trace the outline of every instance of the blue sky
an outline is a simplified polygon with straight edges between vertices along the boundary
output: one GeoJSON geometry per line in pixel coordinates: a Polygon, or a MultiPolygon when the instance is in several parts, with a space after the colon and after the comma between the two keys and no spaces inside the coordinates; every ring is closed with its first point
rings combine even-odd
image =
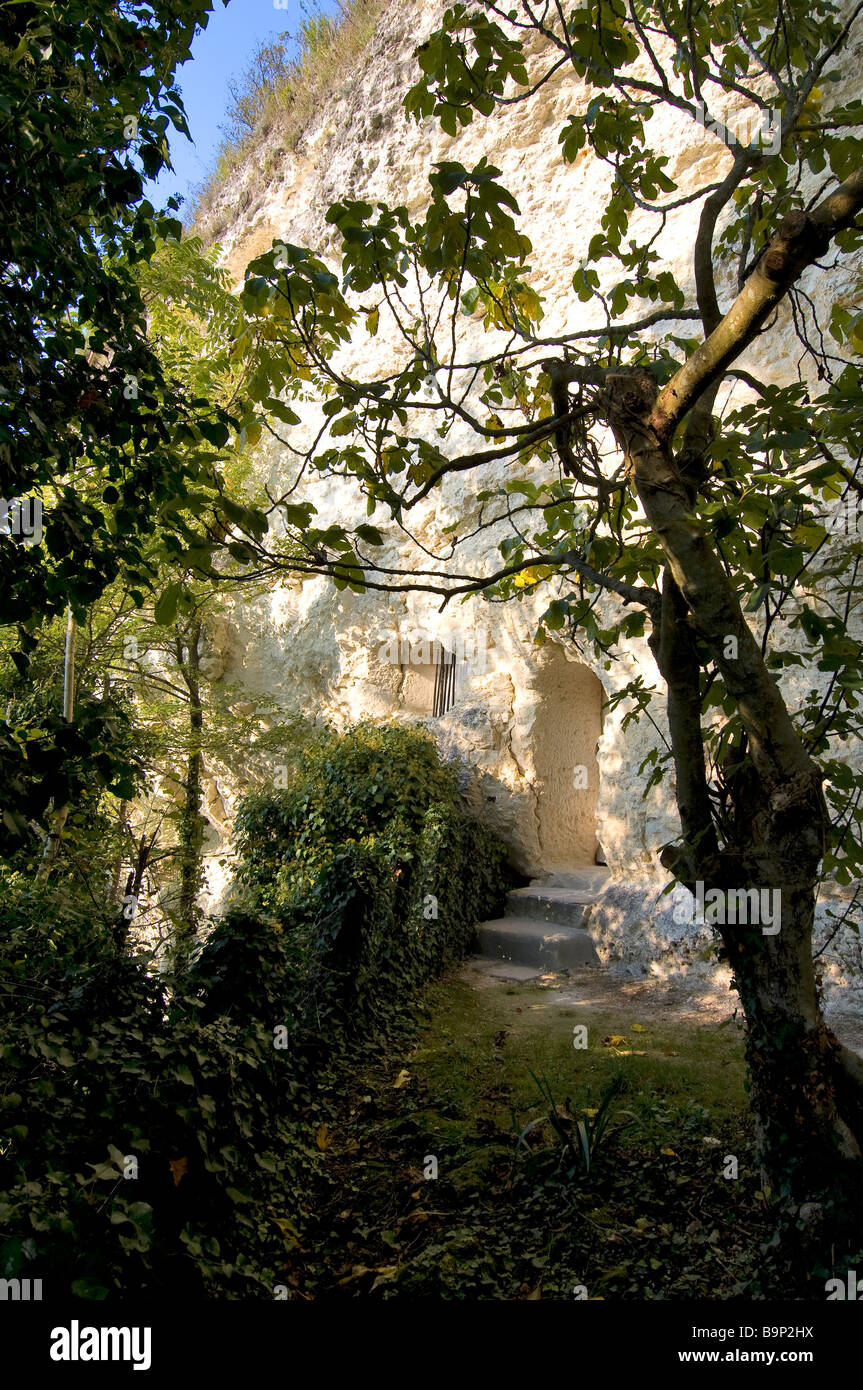
{"type": "MultiPolygon", "coordinates": [[[[213,168],[230,99],[228,88],[231,79],[241,77],[260,44],[286,31],[298,33],[304,10],[301,0],[287,0],[287,8],[277,8],[273,0],[233,0],[225,7],[221,0],[215,0],[207,28],[198,35],[193,45],[192,59],[178,70],[177,79],[181,89],[194,145],[175,131],[170,140],[174,173],[167,172],[148,186],[147,194],[157,205],[176,192],[187,198],[213,168]]],[[[331,13],[337,8],[335,0],[325,0],[316,8],[331,13]]]]}

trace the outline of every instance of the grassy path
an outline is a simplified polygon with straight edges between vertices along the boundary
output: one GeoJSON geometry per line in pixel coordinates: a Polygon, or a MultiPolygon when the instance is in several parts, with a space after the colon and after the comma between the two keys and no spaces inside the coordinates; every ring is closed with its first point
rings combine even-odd
{"type": "Polygon", "coordinates": [[[622,985],[594,971],[521,986],[495,981],[469,967],[430,986],[423,1000],[428,1018],[410,1041],[356,1073],[351,1093],[340,1098],[338,1121],[319,1136],[325,1175],[312,1212],[304,1214],[287,1279],[298,1297],[529,1299],[585,1297],[611,1299],[733,1297],[753,1275],[759,1242],[767,1236],[751,1149],[740,1035],[730,995],[690,999],[657,986],[622,985]],[[608,1124],[586,1163],[580,1132],[593,1139],[609,1087],[608,1124]],[[737,1159],[738,1177],[724,1177],[730,1154],[737,1159]],[[586,1047],[574,1047],[580,1027],[587,1028],[586,1047]]]}

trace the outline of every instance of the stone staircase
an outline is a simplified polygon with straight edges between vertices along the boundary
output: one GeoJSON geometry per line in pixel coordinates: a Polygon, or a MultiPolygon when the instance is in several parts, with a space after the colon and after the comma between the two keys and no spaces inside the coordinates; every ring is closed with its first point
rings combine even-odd
{"type": "Polygon", "coordinates": [[[504,917],[480,923],[478,931],[481,955],[473,960],[474,965],[495,978],[525,981],[547,972],[567,970],[584,965],[599,964],[594,944],[583,922],[586,910],[596,899],[610,874],[606,867],[588,865],[550,874],[508,894],[504,917]]]}

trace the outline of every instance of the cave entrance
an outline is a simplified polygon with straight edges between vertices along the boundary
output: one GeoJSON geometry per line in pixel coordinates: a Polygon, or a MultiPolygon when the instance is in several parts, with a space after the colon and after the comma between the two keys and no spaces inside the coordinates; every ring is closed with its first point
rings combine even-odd
{"type": "Polygon", "coordinates": [[[534,762],[538,800],[538,831],[543,868],[549,872],[596,864],[598,845],[596,817],[599,786],[597,746],[602,731],[604,694],[599,678],[587,667],[568,660],[559,645],[550,650],[536,681],[539,709],[535,729],[534,762]]]}

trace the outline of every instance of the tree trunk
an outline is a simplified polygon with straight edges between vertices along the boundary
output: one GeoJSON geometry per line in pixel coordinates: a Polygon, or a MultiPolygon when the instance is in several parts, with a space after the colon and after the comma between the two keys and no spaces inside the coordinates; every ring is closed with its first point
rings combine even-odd
{"type": "Polygon", "coordinates": [[[189,697],[189,750],[183,786],[183,805],[179,828],[180,851],[179,862],[178,923],[182,936],[188,939],[196,933],[200,915],[197,900],[202,887],[202,868],[201,859],[205,822],[200,810],[202,795],[203,765],[202,751],[203,713],[200,690],[200,654],[201,622],[197,619],[188,635],[186,661],[180,663],[189,697]]]}
{"type": "MultiPolygon", "coordinates": [[[[70,605],[67,609],[67,617],[64,652],[63,717],[69,724],[74,720],[75,672],[75,663],[77,627],[70,605]]],[[[71,807],[67,804],[55,809],[50,819],[49,830],[45,843],[38,878],[47,878],[51,873],[58,859],[61,839],[71,807]]]]}
{"type": "MultiPolygon", "coordinates": [[[[691,493],[666,442],[657,437],[651,416],[656,386],[646,373],[609,377],[606,395],[608,418],[625,453],[628,474],[667,559],[661,620],[650,642],[668,688],[669,718],[684,849],[667,849],[662,861],[694,892],[700,879],[702,893],[748,890],[781,894],[779,932],[765,935],[762,922],[735,925],[725,907],[717,925],[741,1001],[746,1025],[746,1050],[758,1152],[765,1182],[802,1231],[811,1212],[817,1212],[819,1241],[824,1236],[826,1212],[832,1241],[859,1200],[863,1167],[863,1062],[840,1045],[823,1020],[812,960],[813,909],[828,823],[819,770],[807,754],[717,554],[693,514],[691,493]],[[729,751],[723,771],[730,800],[730,816],[719,848],[709,801],[697,686],[696,636],[701,639],[738,708],[744,733],[742,744],[729,751]]],[[[859,1214],[845,1235],[860,1240],[859,1214]]]]}
{"type": "Polygon", "coordinates": [[[846,1072],[844,1050],[823,1020],[812,961],[813,889],[782,889],[781,931],[775,936],[764,936],[758,927],[720,927],[724,956],[732,967],[746,1022],[746,1056],[750,1080],[750,1098],[756,1122],[756,1137],[765,1184],[796,1207],[829,1197],[849,1174],[849,1160],[854,1160],[852,1182],[859,1187],[862,1175],[859,1162],[863,1146],[863,1088],[846,1072]]]}

